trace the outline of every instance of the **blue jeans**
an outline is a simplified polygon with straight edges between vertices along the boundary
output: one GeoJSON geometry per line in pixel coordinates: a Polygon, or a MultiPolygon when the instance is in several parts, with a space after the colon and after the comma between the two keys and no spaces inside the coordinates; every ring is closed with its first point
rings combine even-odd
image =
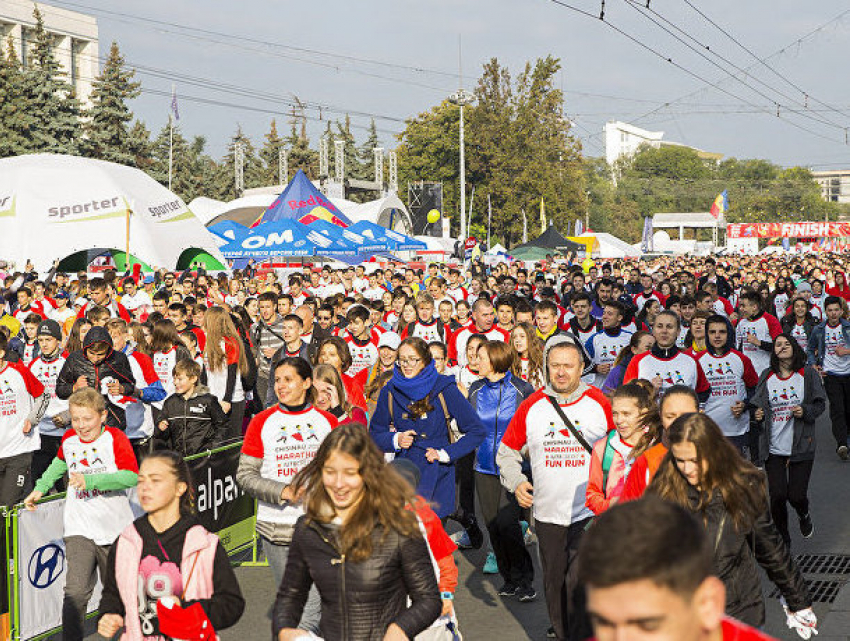
{"type": "MultiPolygon", "coordinates": [[[[279,587],[284,578],[290,547],[285,545],[276,544],[261,536],[262,547],[272,572],[275,585],[279,587]]],[[[311,587],[298,628],[318,634],[321,615],[321,602],[319,594],[314,583],[311,587]]]]}

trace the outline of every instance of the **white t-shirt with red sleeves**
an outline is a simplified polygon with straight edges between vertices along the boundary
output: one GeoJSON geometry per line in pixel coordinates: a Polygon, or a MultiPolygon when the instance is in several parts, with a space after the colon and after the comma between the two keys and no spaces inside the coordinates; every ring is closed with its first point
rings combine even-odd
{"type": "Polygon", "coordinates": [[[840,324],[833,328],[827,323],[824,327],[824,346],[823,369],[826,373],[842,376],[850,374],[850,355],[842,356],[838,355],[837,350],[839,346],[850,347],[845,341],[843,333],[843,326],[840,324]]]}
{"type": "MultiPolygon", "coordinates": [[[[138,351],[133,351],[128,358],[134,378],[136,388],[140,390],[150,386],[159,379],[154,369],[151,357],[138,351]]],[[[128,425],[126,433],[127,437],[132,440],[147,438],[153,434],[154,424],[151,404],[144,403],[139,399],[124,396],[119,404],[123,406],[125,410],[130,403],[140,404],[144,414],[144,418],[140,426],[133,428],[128,425]]]]}
{"type": "Polygon", "coordinates": [[[462,300],[467,300],[469,296],[468,292],[465,287],[459,286],[461,287],[448,287],[446,290],[446,294],[453,299],[456,303],[462,300]]]}
{"type": "Polygon", "coordinates": [[[767,387],[772,419],[769,450],[770,454],[781,456],[790,456],[793,448],[793,431],[795,417],[792,412],[792,408],[802,404],[804,396],[804,370],[798,370],[785,379],[773,372],[768,375],[767,387]]]}
{"type": "Polygon", "coordinates": [[[24,351],[22,359],[23,363],[27,366],[34,361],[35,357],[35,349],[39,344],[35,341],[30,342],[28,341],[24,343],[24,351]]]}
{"type": "Polygon", "coordinates": [[[736,327],[736,343],[739,350],[749,357],[757,374],[761,375],[770,365],[770,351],[763,350],[760,345],[751,344],[747,339],[749,335],[755,335],[761,343],[765,341],[772,342],[782,331],[779,321],[769,313],[763,313],[753,320],[744,318],[739,321],[736,327]]]}
{"type": "Polygon", "coordinates": [[[708,350],[699,353],[697,358],[711,387],[711,393],[703,411],[718,424],[726,436],[739,436],[747,433],[749,429],[749,416],[746,411],[737,418],[731,413],[731,406],[740,401],[745,401],[747,396],[747,388],[754,388],[758,382],[758,377],[749,359],[736,349],[719,356],[712,355],[708,350]]]}
{"type": "MultiPolygon", "coordinates": [[[[572,435],[543,391],[539,390],[523,402],[512,419],[502,440],[504,445],[519,452],[527,444],[531,466],[534,490],[533,508],[535,518],[544,522],[565,526],[592,516],[592,512],[585,506],[587,484],[589,479],[591,455],[572,435]]],[[[589,386],[574,402],[560,405],[565,414],[591,447],[614,427],[609,402],[598,389],[589,386]]]]}
{"type": "Polygon", "coordinates": [[[657,292],[653,291],[648,294],[642,291],[634,296],[633,300],[638,310],[639,311],[643,309],[645,304],[650,300],[656,300],[658,303],[663,305],[662,300],[662,296],[657,292]]]}
{"type": "Polygon", "coordinates": [[[25,310],[19,308],[12,314],[22,325],[27,317],[28,316],[33,313],[37,314],[43,319],[47,319],[49,313],[53,308],[42,301],[31,300],[29,307],[25,310]]]}
{"type": "Polygon", "coordinates": [[[492,328],[486,332],[479,332],[471,322],[470,326],[462,328],[453,334],[449,343],[448,356],[449,360],[455,362],[462,367],[468,364],[466,352],[466,346],[471,336],[478,333],[482,333],[489,341],[500,341],[509,343],[510,339],[510,333],[494,324],[492,328]]]}
{"type": "MultiPolygon", "coordinates": [[[[332,415],[310,405],[301,412],[287,412],[277,405],[260,413],[252,419],[247,429],[241,453],[263,460],[260,472],[262,478],[289,484],[295,475],[313,459],[321,443],[337,424],[337,419],[332,415]]],[[[258,500],[257,520],[270,523],[293,525],[304,512],[300,506],[291,505],[281,506],[258,500]]]]}
{"type": "Polygon", "coordinates": [[[56,427],[52,418],[68,409],[68,400],[59,399],[56,395],[56,382],[66,359],[63,354],[51,361],[45,361],[43,357],[36,358],[29,366],[30,370],[50,395],[49,405],[38,426],[40,435],[59,436],[64,435],[65,429],[56,427]]]}
{"type": "MultiPolygon", "coordinates": [[[[166,398],[175,392],[173,372],[174,367],[177,361],[177,347],[172,347],[169,351],[165,352],[155,351],[151,357],[154,370],[166,391],[166,398]]],[[[159,402],[154,405],[161,409],[163,402],[159,402]]]]}
{"type": "MultiPolygon", "coordinates": [[[[103,491],[95,489],[82,490],[69,488],[64,509],[64,536],[81,536],[89,539],[100,545],[109,545],[114,542],[123,529],[135,519],[129,502],[127,490],[117,490],[103,491]]],[[[72,428],[66,431],[57,456],[67,464],[69,473],[79,473],[84,475],[116,473],[120,470],[127,470],[138,473],[138,465],[131,445],[126,435],[118,429],[106,427],[98,437],[89,442],[83,441],[72,428]]]]}
{"type": "Polygon", "coordinates": [[[378,344],[381,334],[372,328],[368,339],[362,340],[355,338],[349,331],[345,330],[343,334],[343,338],[348,345],[352,360],[352,364],[345,373],[350,376],[354,376],[363,370],[371,367],[378,361],[378,344]]]}
{"type": "MultiPolygon", "coordinates": [[[[207,385],[210,391],[220,402],[224,401],[227,387],[228,369],[231,365],[239,365],[241,344],[235,339],[229,337],[222,340],[220,345],[225,354],[225,365],[216,370],[212,369],[205,355],[204,360],[204,366],[207,376],[207,385]]],[[[236,403],[243,401],[245,397],[241,379],[238,372],[234,386],[232,396],[227,402],[236,403]]]]}
{"type": "Polygon", "coordinates": [[[626,369],[623,382],[626,383],[635,379],[644,379],[652,382],[658,376],[661,380],[661,394],[674,385],[686,385],[700,394],[709,390],[709,384],[699,363],[695,357],[685,352],[676,349],[674,354],[668,358],[655,355],[652,351],[635,356],[631,361],[626,369]]]}
{"type": "Polygon", "coordinates": [[[734,309],[729,300],[722,297],[718,297],[718,299],[712,303],[712,308],[715,313],[728,318],[728,317],[734,313],[734,309]]]}
{"type": "Polygon", "coordinates": [[[44,386],[27,367],[19,363],[8,363],[0,372],[0,459],[7,458],[39,449],[40,445],[39,431],[34,425],[28,434],[23,433],[24,425],[33,407],[33,399],[44,394],[44,386]]]}

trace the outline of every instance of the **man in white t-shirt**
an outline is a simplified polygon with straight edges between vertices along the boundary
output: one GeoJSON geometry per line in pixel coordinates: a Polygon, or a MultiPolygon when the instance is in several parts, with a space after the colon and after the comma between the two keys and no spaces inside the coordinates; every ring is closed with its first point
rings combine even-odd
{"type": "Polygon", "coordinates": [[[593,445],[607,434],[614,426],[609,402],[599,390],[582,382],[584,356],[581,348],[567,336],[555,336],[548,341],[545,358],[548,384],[522,403],[507,428],[498,450],[497,461],[503,486],[515,495],[520,507],[533,507],[548,611],[557,639],[586,639],[591,632],[585,613],[574,606],[577,568],[575,558],[579,543],[593,515],[585,503],[593,445]],[[523,450],[528,452],[534,485],[522,471],[523,450]]]}
{"type": "Polygon", "coordinates": [[[826,320],[814,328],[808,342],[807,351],[808,362],[817,367],[824,377],[824,385],[829,400],[833,434],[837,445],[837,453],[842,460],[850,460],[850,452],[847,441],[848,435],[847,415],[850,410],[850,322],[842,317],[843,309],[841,300],[836,296],[828,296],[825,300],[825,310],[826,320]]]}

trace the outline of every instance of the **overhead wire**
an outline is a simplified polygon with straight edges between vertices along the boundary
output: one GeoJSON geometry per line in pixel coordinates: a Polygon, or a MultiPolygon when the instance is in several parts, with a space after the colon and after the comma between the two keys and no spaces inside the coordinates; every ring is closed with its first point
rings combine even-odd
{"type": "MultiPolygon", "coordinates": [[[[780,72],[761,58],[726,29],[713,20],[689,0],[684,0],[684,3],[748,54],[759,64],[800,93],[806,101],[810,100],[831,110],[846,116],[850,115],[847,110],[834,107],[816,98],[809,92],[780,72]]],[[[843,13],[850,13],[849,9],[843,13]]]]}
{"type": "MultiPolygon", "coordinates": [[[[798,102],[795,98],[771,86],[753,74],[749,73],[739,66],[663,16],[650,7],[646,7],[636,0],[623,0],[627,5],[673,37],[682,44],[722,71],[727,72],[721,65],[707,56],[703,51],[707,51],[749,78],[782,97],[793,102],[798,102]],[[698,48],[691,45],[671,31],[670,28],[697,44],[698,48]],[[661,21],[670,26],[669,30],[657,20],[661,21]],[[656,16],[658,20],[653,19],[649,14],[656,16]]],[[[732,74],[730,76],[745,87],[764,98],[773,101],[778,111],[782,105],[777,100],[732,74]]],[[[842,131],[848,127],[826,119],[813,116],[806,116],[804,112],[798,112],[803,116],[826,125],[830,125],[842,131]]],[[[800,106],[805,106],[803,101],[799,101],[800,106]]]]}

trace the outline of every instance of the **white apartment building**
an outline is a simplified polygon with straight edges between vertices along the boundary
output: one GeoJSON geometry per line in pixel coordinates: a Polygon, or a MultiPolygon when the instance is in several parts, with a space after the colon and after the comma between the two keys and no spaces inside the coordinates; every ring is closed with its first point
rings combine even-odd
{"type": "Polygon", "coordinates": [[[816,171],[811,172],[815,180],[820,184],[822,192],[823,199],[830,202],[845,203],[850,203],[850,169],[842,170],[816,171]]]}
{"type": "Polygon", "coordinates": [[[67,74],[66,79],[74,88],[83,106],[88,106],[93,82],[99,72],[98,27],[96,17],[28,0],[3,0],[0,4],[0,32],[4,53],[10,35],[16,51],[24,67],[28,65],[34,45],[34,33],[35,21],[33,14],[36,3],[42,15],[45,29],[52,36],[55,56],[67,74]]]}
{"type": "MultiPolygon", "coordinates": [[[[606,159],[609,165],[613,165],[615,161],[622,157],[627,157],[633,155],[644,144],[657,149],[662,146],[687,146],[680,143],[663,140],[664,131],[649,131],[621,121],[610,121],[604,125],[606,159]]],[[[722,159],[724,155],[693,148],[701,158],[717,162],[722,159]]]]}

